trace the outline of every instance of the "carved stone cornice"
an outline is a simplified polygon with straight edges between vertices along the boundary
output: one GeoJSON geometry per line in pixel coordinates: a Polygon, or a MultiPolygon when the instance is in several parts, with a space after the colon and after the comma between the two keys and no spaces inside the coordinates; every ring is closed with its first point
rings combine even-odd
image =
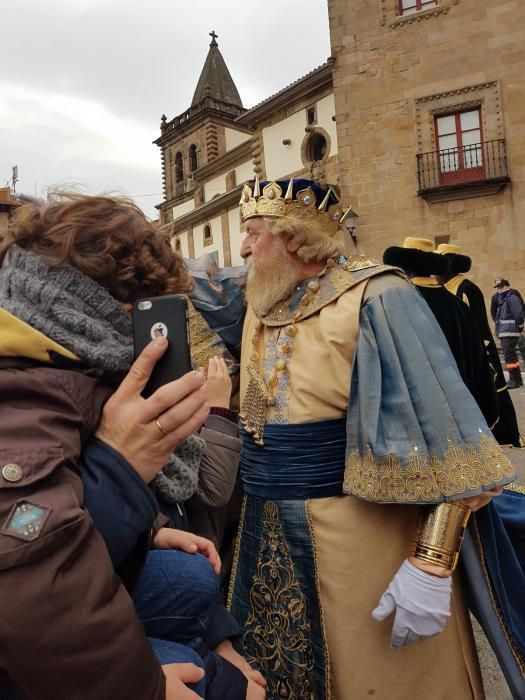
{"type": "MultiPolygon", "coordinates": [[[[235,129],[251,134],[251,130],[245,125],[239,124],[234,116],[225,115],[223,112],[210,108],[205,108],[190,115],[188,110],[189,117],[186,120],[168,122],[168,126],[159,137],[152,142],[156,145],[162,147],[181,139],[186,135],[193,132],[206,121],[212,121],[216,124],[235,129]]],[[[182,115],[175,119],[179,120],[182,115]]]]}
{"type": "Polygon", "coordinates": [[[415,99],[416,104],[423,103],[447,97],[475,92],[482,89],[494,88],[498,85],[497,81],[488,81],[483,83],[440,92],[434,94],[421,97],[415,99]]]}

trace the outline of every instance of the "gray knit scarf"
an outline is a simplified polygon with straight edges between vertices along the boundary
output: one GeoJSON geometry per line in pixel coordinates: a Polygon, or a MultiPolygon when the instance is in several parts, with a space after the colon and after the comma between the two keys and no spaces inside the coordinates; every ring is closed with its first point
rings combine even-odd
{"type": "MultiPolygon", "coordinates": [[[[53,266],[46,263],[40,256],[17,246],[12,246],[0,271],[0,307],[77,355],[84,364],[111,372],[128,370],[132,363],[133,353],[131,316],[104,288],[71,265],[53,266]]],[[[204,441],[196,436],[192,436],[175,451],[161,474],[157,475],[157,484],[164,499],[170,502],[181,503],[191,497],[197,488],[199,467],[204,441]]]]}
{"type": "Polygon", "coordinates": [[[85,364],[111,372],[129,370],[133,356],[131,315],[126,312],[121,304],[96,282],[69,265],[55,266],[49,265],[38,255],[13,245],[9,250],[7,260],[0,269],[0,306],[18,318],[77,355],[85,364]]]}

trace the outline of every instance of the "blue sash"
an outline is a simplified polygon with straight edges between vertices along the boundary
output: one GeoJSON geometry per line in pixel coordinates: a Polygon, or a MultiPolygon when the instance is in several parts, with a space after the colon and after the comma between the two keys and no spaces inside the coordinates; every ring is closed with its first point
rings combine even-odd
{"type": "Polygon", "coordinates": [[[241,438],[242,444],[240,470],[245,493],[263,498],[274,500],[303,500],[311,498],[320,498],[342,494],[345,463],[346,435],[346,417],[338,419],[298,424],[266,424],[264,428],[264,446],[257,446],[251,437],[241,427],[241,438]]]}

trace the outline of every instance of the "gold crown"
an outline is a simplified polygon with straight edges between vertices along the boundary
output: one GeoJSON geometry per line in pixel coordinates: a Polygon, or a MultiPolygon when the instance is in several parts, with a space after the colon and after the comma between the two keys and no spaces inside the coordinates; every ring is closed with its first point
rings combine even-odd
{"type": "Polygon", "coordinates": [[[267,184],[263,189],[261,195],[259,178],[256,176],[253,192],[248,183],[243,187],[240,203],[241,213],[243,221],[257,216],[278,218],[283,217],[294,218],[309,222],[319,222],[328,235],[333,236],[353,208],[349,206],[345,211],[339,202],[328,206],[332,189],[329,189],[320,205],[316,206],[316,195],[310,186],[297,192],[295,199],[293,197],[293,179],[290,179],[284,199],[282,195],[282,188],[274,181],[267,184]]]}

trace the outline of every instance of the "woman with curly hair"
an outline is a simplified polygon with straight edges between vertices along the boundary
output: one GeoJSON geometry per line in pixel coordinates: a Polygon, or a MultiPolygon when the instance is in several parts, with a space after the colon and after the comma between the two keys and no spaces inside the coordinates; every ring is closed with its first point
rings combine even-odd
{"type": "Polygon", "coordinates": [[[169,700],[201,696],[233,698],[251,697],[245,674],[212,651],[238,630],[232,619],[217,607],[216,551],[206,539],[153,526],[159,509],[148,485],[168,462],[174,450],[203,424],[208,414],[203,374],[193,371],[144,399],[140,394],[169,341],[156,337],[132,365],[131,306],[139,297],[188,292],[193,284],[181,259],[173,254],[168,242],[132,202],[117,197],[64,195],[46,206],[26,205],[17,210],[0,245],[0,597],[0,696],[6,698],[98,700],[107,699],[169,700]],[[165,548],[166,584],[157,588],[158,597],[170,592],[181,620],[180,639],[148,639],[130,598],[151,546],[165,548]],[[223,692],[218,687],[219,677],[228,683],[223,692]],[[173,579],[174,561],[181,580],[173,579]],[[173,551],[171,547],[206,555],[173,551]]]}

